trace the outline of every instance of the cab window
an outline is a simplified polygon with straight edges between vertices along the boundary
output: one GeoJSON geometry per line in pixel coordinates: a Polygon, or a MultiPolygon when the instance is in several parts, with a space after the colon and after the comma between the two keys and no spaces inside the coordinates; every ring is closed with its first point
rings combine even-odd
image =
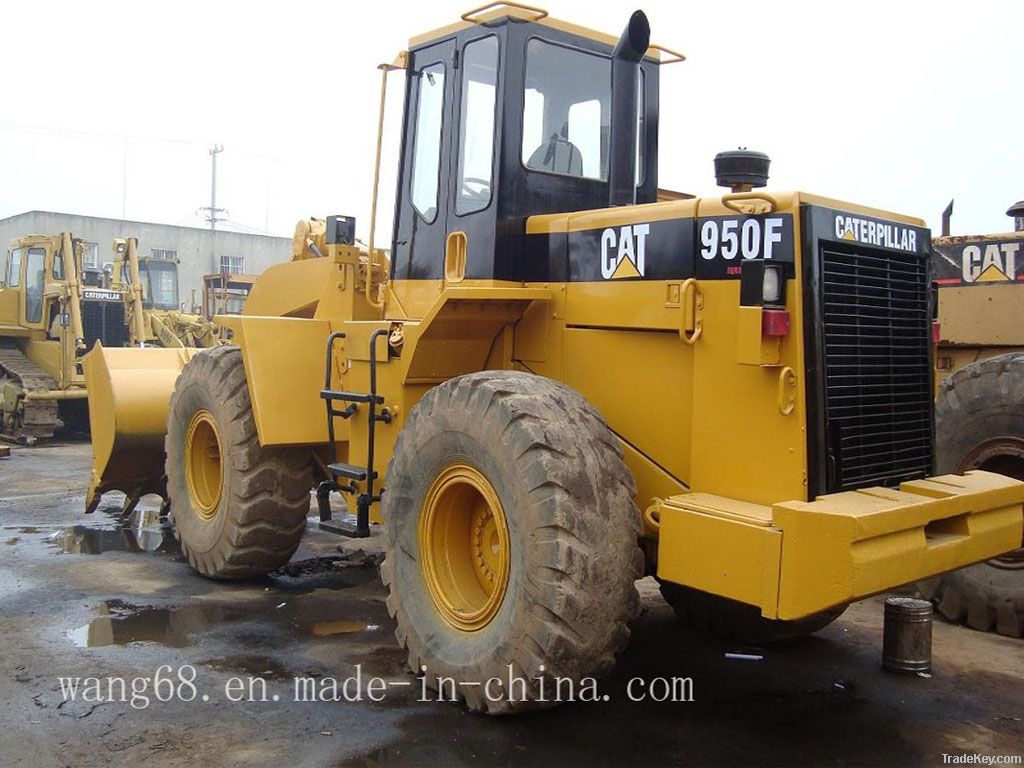
{"type": "Polygon", "coordinates": [[[0,287],[6,286],[7,276],[7,271],[10,258],[10,254],[10,251],[0,252],[0,287]]]}
{"type": "MultiPolygon", "coordinates": [[[[523,122],[522,162],[529,169],[606,181],[608,174],[611,98],[611,61],[605,57],[535,39],[528,42],[523,122]]],[[[636,180],[640,182],[644,175],[643,161],[645,140],[644,111],[645,78],[642,68],[638,75],[636,180]]]]}
{"type": "Polygon", "coordinates": [[[144,306],[148,308],[167,309],[179,309],[177,265],[173,263],[151,262],[145,265],[145,275],[140,277],[145,286],[144,306]]]}
{"type": "Polygon", "coordinates": [[[611,84],[611,61],[605,57],[550,43],[534,38],[527,45],[523,125],[522,161],[528,169],[606,181],[610,118],[611,84]]]}
{"type": "Polygon", "coordinates": [[[45,282],[45,259],[46,251],[42,248],[29,248],[26,267],[25,314],[27,322],[39,322],[42,317],[43,294],[45,282]]]}
{"type": "Polygon", "coordinates": [[[461,110],[458,185],[456,192],[455,211],[458,216],[482,210],[489,205],[491,196],[496,99],[496,77],[498,58],[498,42],[496,37],[490,36],[470,42],[465,46],[462,59],[461,110]]]}
{"type": "Polygon", "coordinates": [[[55,280],[64,280],[64,257],[62,252],[58,252],[54,254],[52,264],[52,275],[55,280]]]}
{"type": "Polygon", "coordinates": [[[443,63],[436,63],[426,67],[418,73],[419,80],[411,178],[411,201],[423,219],[429,223],[435,220],[437,212],[441,140],[445,84],[445,69],[443,63]]]}
{"type": "Polygon", "coordinates": [[[22,260],[22,249],[14,249],[11,253],[9,262],[8,275],[8,280],[7,285],[10,287],[18,287],[20,284],[20,276],[22,260]]]}

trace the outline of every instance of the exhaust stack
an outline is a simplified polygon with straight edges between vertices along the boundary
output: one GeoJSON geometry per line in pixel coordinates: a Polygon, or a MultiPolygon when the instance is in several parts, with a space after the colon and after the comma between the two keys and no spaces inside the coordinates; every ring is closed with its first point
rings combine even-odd
{"type": "Polygon", "coordinates": [[[941,223],[941,236],[949,236],[951,233],[951,218],[953,213],[954,201],[952,198],[942,214],[941,223]]]}
{"type": "Polygon", "coordinates": [[[650,36],[649,22],[643,11],[637,10],[632,15],[612,53],[612,82],[610,126],[609,169],[609,206],[633,205],[636,201],[636,158],[638,142],[637,108],[638,104],[638,79],[639,63],[649,46],[650,36]]]}

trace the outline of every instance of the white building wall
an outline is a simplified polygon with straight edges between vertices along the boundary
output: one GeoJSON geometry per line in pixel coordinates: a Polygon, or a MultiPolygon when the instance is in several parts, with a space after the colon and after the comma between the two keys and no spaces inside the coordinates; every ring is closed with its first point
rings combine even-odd
{"type": "Polygon", "coordinates": [[[201,302],[203,275],[219,272],[223,257],[242,257],[244,274],[258,274],[271,265],[289,260],[291,256],[291,242],[289,238],[142,222],[128,221],[43,211],[31,211],[0,220],[0,246],[4,251],[11,240],[31,234],[53,234],[68,231],[76,237],[96,245],[99,266],[113,260],[112,243],[115,238],[137,237],[140,257],[151,256],[153,250],[175,251],[179,262],[179,297],[187,310],[191,304],[193,292],[197,303],[201,302]]]}

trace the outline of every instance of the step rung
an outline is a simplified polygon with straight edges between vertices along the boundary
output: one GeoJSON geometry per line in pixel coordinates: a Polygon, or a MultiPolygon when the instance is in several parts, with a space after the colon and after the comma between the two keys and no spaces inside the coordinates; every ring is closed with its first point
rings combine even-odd
{"type": "MultiPolygon", "coordinates": [[[[327,469],[334,477],[341,476],[358,481],[362,481],[366,480],[368,475],[367,468],[344,463],[333,463],[327,465],[327,469]]],[[[373,478],[377,479],[377,473],[373,472],[373,478]]]]}
{"type": "Polygon", "coordinates": [[[385,399],[379,395],[372,395],[368,393],[359,393],[325,389],[320,392],[321,399],[330,400],[340,400],[350,402],[370,403],[383,404],[385,399]]]}

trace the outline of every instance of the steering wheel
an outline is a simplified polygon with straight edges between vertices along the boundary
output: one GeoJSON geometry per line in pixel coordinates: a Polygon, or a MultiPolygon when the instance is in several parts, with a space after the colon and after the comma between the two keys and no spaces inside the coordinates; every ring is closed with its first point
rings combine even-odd
{"type": "Polygon", "coordinates": [[[475,177],[463,177],[460,196],[473,201],[485,203],[489,201],[490,197],[491,184],[489,180],[475,177]],[[474,185],[478,188],[475,189],[470,185],[474,185]]]}

